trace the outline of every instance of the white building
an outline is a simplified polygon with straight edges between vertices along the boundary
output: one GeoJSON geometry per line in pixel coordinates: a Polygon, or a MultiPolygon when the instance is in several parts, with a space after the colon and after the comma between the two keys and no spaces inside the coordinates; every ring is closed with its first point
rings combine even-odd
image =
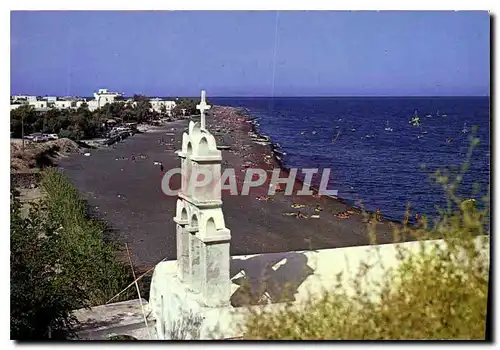
{"type": "MultiPolygon", "coordinates": [[[[59,110],[72,108],[76,109],[86,102],[85,100],[65,99],[58,99],[55,97],[43,97],[45,98],[35,99],[32,98],[28,99],[12,99],[10,107],[11,110],[17,109],[21,106],[26,105],[32,106],[35,110],[40,111],[46,111],[52,108],[59,109],[59,110]]],[[[97,110],[97,101],[95,101],[96,108],[97,110]]]]}
{"type": "Polygon", "coordinates": [[[106,104],[107,103],[112,103],[114,102],[116,97],[120,97],[124,94],[121,93],[108,91],[108,89],[99,89],[97,93],[94,93],[94,97],[96,101],[98,101],[100,106],[102,106],[106,104]]]}
{"type": "Polygon", "coordinates": [[[79,100],[81,101],[76,101],[75,107],[73,107],[77,109],[79,108],[85,103],[87,103],[88,106],[88,102],[85,100],[79,100]]]}
{"type": "Polygon", "coordinates": [[[28,100],[28,104],[36,109],[44,109],[48,108],[48,104],[47,101],[39,100],[28,100]]]}
{"type": "Polygon", "coordinates": [[[46,110],[49,108],[54,108],[61,109],[70,108],[73,102],[74,101],[68,100],[60,100],[56,97],[50,97],[48,96],[39,98],[36,96],[19,95],[11,97],[11,110],[19,108],[22,105],[27,105],[32,106],[35,110],[42,111],[46,110]]]}
{"type": "MultiPolygon", "coordinates": [[[[98,92],[94,93],[94,100],[86,101],[89,110],[92,111],[96,110],[109,103],[113,103],[117,97],[120,97],[124,95],[121,93],[108,91],[108,89],[99,89],[98,92]]],[[[77,107],[78,107],[82,104],[77,103],[77,107]]]]}
{"type": "Polygon", "coordinates": [[[18,102],[35,101],[37,100],[37,96],[23,95],[16,95],[11,97],[12,102],[18,102]]]}
{"type": "Polygon", "coordinates": [[[29,105],[27,106],[32,106],[35,110],[40,111],[47,110],[49,106],[48,105],[47,101],[34,99],[24,100],[16,99],[18,100],[14,100],[18,103],[12,104],[10,106],[10,110],[13,110],[19,108],[19,107],[29,105]]]}
{"type": "Polygon", "coordinates": [[[94,111],[98,109],[100,107],[98,101],[96,100],[91,100],[87,102],[88,108],[90,111],[94,111]]]}
{"type": "Polygon", "coordinates": [[[64,109],[71,108],[72,102],[73,101],[65,100],[57,100],[53,102],[53,106],[58,109],[64,109]]]}
{"type": "Polygon", "coordinates": [[[11,110],[15,109],[22,105],[35,105],[36,108],[37,96],[23,95],[14,95],[16,96],[11,96],[10,100],[11,106],[17,106],[15,107],[11,107],[11,110]]]}
{"type": "Polygon", "coordinates": [[[22,100],[26,100],[28,99],[28,95],[13,95],[15,96],[11,96],[12,101],[14,102],[22,100]]]}
{"type": "Polygon", "coordinates": [[[13,95],[15,96],[11,96],[10,99],[11,104],[13,103],[22,101],[26,99],[26,96],[22,95],[13,95]]]}
{"type": "Polygon", "coordinates": [[[150,100],[151,108],[151,110],[160,113],[161,113],[164,105],[166,113],[166,114],[170,116],[172,115],[172,111],[175,107],[176,105],[175,101],[170,101],[162,100],[158,98],[156,98],[150,100]]]}

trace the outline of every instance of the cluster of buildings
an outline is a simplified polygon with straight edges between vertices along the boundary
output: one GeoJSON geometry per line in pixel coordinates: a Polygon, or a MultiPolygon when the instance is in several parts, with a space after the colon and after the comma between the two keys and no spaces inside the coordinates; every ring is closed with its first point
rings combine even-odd
{"type": "MultiPolygon", "coordinates": [[[[24,105],[29,105],[34,107],[38,111],[44,111],[50,108],[56,108],[60,109],[71,108],[77,108],[76,102],[69,98],[49,97],[42,97],[23,95],[17,95],[11,97],[10,109],[12,110],[20,107],[24,105]]],[[[84,102],[80,102],[80,104],[84,102]]]]}
{"type": "MultiPolygon", "coordinates": [[[[124,103],[129,103],[134,106],[138,103],[130,99],[123,99],[123,93],[108,91],[108,89],[100,89],[93,94],[94,99],[90,99],[75,97],[62,97],[48,96],[44,97],[21,95],[11,96],[10,105],[11,111],[23,105],[31,105],[38,111],[47,111],[52,108],[59,109],[76,109],[82,106],[82,104],[86,103],[90,111],[94,111],[109,103],[117,102],[124,103]]],[[[176,101],[170,101],[157,98],[149,99],[151,106],[151,111],[155,111],[159,113],[171,116],[172,112],[176,105],[176,101]]]]}

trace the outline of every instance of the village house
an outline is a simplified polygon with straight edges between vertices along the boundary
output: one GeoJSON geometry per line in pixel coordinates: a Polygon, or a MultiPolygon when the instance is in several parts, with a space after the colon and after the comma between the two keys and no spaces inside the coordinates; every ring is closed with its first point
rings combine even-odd
{"type": "Polygon", "coordinates": [[[94,111],[98,109],[100,107],[98,101],[95,100],[91,100],[87,102],[88,108],[90,111],[94,111]]]}
{"type": "Polygon", "coordinates": [[[37,110],[44,109],[48,108],[48,104],[47,101],[41,100],[30,100],[32,101],[28,101],[28,104],[34,107],[36,111],[37,110]]]}
{"type": "Polygon", "coordinates": [[[80,101],[76,101],[74,108],[78,109],[79,108],[85,103],[88,105],[88,102],[85,100],[78,100],[80,101]]]}
{"type": "Polygon", "coordinates": [[[175,101],[171,101],[163,100],[159,98],[154,98],[149,101],[151,105],[151,111],[155,111],[159,113],[163,113],[163,106],[165,111],[165,112],[168,116],[172,116],[172,112],[176,105],[175,101]]]}
{"type": "Polygon", "coordinates": [[[57,100],[53,102],[53,107],[59,109],[64,109],[71,108],[72,104],[72,101],[68,100],[57,100]]]}
{"type": "Polygon", "coordinates": [[[11,96],[11,106],[17,106],[15,107],[11,107],[11,110],[14,109],[18,108],[19,106],[29,104],[27,105],[32,105],[36,108],[43,108],[44,104],[39,102],[46,102],[44,101],[39,101],[38,97],[36,96],[22,95],[18,95],[16,96],[11,96]]]}
{"type": "Polygon", "coordinates": [[[95,100],[99,101],[101,105],[101,106],[107,103],[113,103],[117,97],[120,97],[124,95],[121,93],[108,91],[108,89],[99,89],[97,93],[94,93],[94,96],[95,100]]]}
{"type": "Polygon", "coordinates": [[[116,98],[124,95],[121,93],[108,91],[108,89],[99,89],[98,92],[94,93],[94,100],[91,100],[87,102],[89,110],[93,111],[100,108],[106,104],[115,102],[116,98]]]}
{"type": "Polygon", "coordinates": [[[58,99],[56,96],[48,96],[44,98],[48,103],[49,104],[55,103],[58,99]]]}
{"type": "Polygon", "coordinates": [[[11,103],[25,103],[29,101],[36,101],[37,99],[37,97],[36,96],[24,95],[16,95],[11,97],[11,103]]]}

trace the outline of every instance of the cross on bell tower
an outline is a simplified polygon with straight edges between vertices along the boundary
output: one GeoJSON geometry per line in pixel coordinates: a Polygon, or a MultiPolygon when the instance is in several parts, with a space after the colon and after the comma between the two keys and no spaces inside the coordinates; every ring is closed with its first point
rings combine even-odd
{"type": "Polygon", "coordinates": [[[201,93],[201,98],[200,105],[199,103],[196,107],[199,111],[200,109],[201,117],[201,124],[200,129],[202,130],[206,130],[205,117],[205,110],[208,110],[212,107],[206,103],[206,94],[205,90],[202,90],[201,93]]]}

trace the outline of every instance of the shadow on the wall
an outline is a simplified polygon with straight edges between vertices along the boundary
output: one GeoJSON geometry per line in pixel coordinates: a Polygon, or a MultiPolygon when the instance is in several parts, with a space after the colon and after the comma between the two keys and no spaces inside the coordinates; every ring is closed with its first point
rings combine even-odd
{"type": "Polygon", "coordinates": [[[308,264],[308,259],[305,254],[296,252],[288,252],[284,253],[279,253],[260,255],[247,259],[232,259],[231,264],[230,271],[232,282],[240,286],[231,296],[231,303],[234,307],[238,307],[246,305],[254,305],[294,301],[294,295],[297,291],[299,287],[314,271],[308,264]]]}

